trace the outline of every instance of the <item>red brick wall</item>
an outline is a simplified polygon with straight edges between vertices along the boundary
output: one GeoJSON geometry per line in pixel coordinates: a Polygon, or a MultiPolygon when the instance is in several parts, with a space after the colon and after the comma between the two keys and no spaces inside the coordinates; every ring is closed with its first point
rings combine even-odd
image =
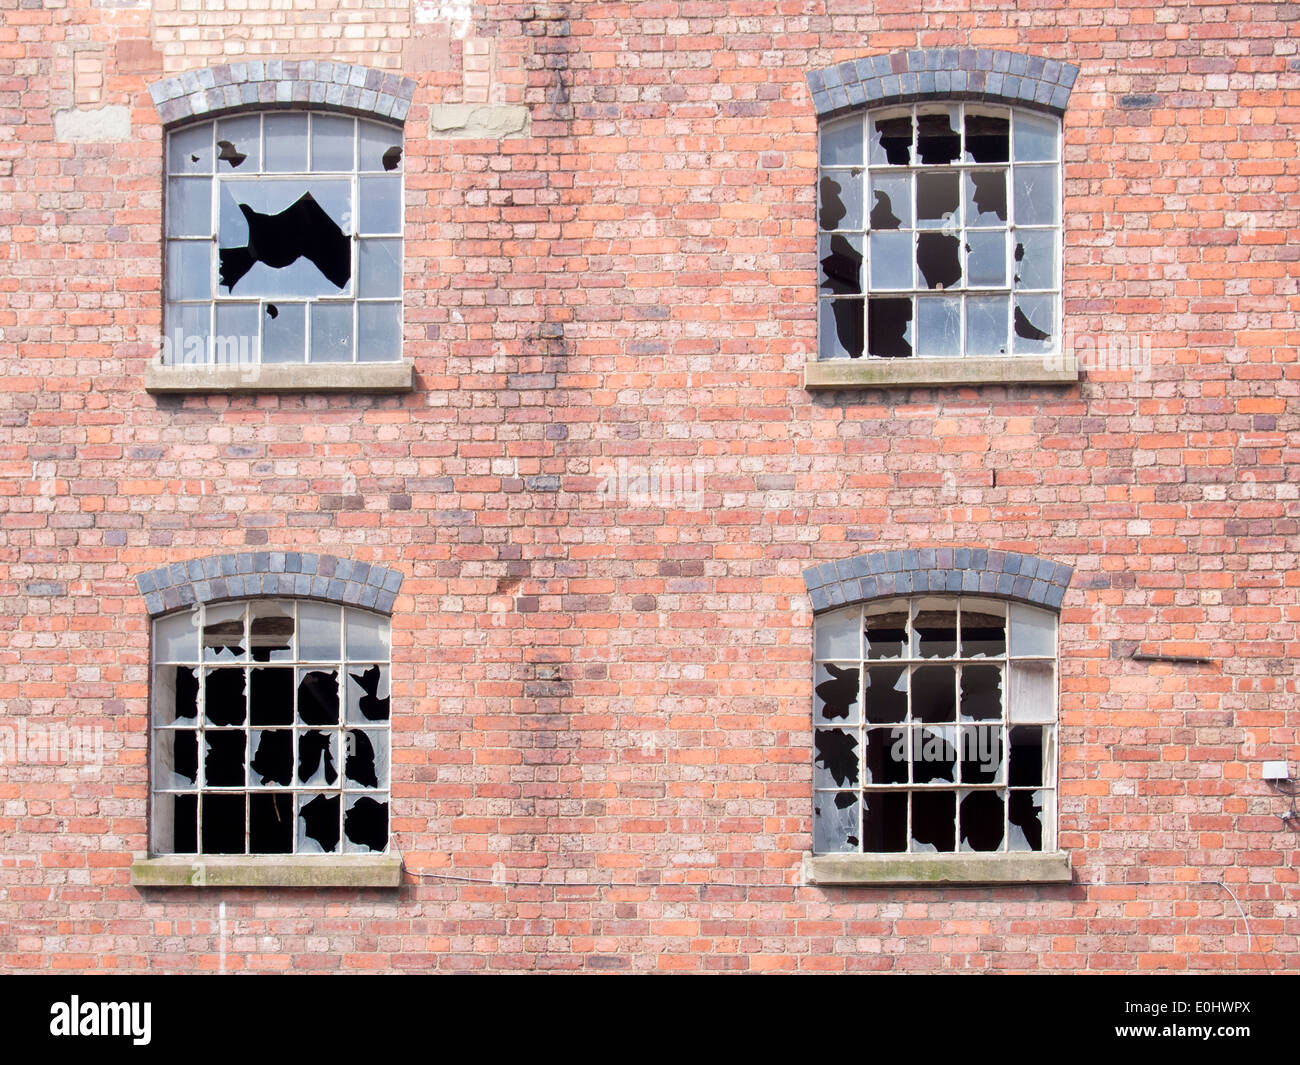
{"type": "Polygon", "coordinates": [[[1297,493],[1300,59],[1291,5],[1045,4],[924,13],[920,4],[706,2],[337,6],[290,13],[263,0],[230,9],[1,0],[0,41],[0,697],[5,727],[102,726],[103,765],[0,765],[0,966],[7,970],[94,969],[1227,970],[1300,969],[1296,833],[1281,824],[1287,802],[1259,778],[1262,758],[1297,759],[1297,493]],[[1147,364],[1086,373],[1081,385],[812,394],[801,388],[802,361],[815,350],[815,120],[803,75],[836,60],[948,44],[1030,51],[1081,67],[1065,123],[1065,319],[1086,360],[1098,336],[1147,364]],[[1061,618],[1061,841],[1077,868],[1074,888],[852,889],[802,888],[798,867],[811,842],[811,617],[801,569],[870,549],[955,545],[1023,550],[1077,567],[1061,618]],[[521,887],[410,877],[402,892],[136,891],[128,875],[146,845],[148,621],[133,575],[161,564],[263,544],[377,561],[407,573],[394,618],[394,828],[412,871],[566,885],[521,887]],[[315,395],[154,398],[141,385],[160,320],[161,139],[148,82],[228,59],[333,57],[419,78],[407,127],[406,338],[419,386],[402,397],[315,395]],[[431,105],[483,101],[530,106],[529,134],[497,141],[432,139],[431,105]],[[600,489],[618,460],[700,480],[700,505],[631,506],[600,489]],[[54,111],[126,105],[131,137],[122,143],[56,143],[54,111]],[[1211,657],[1204,667],[1133,662],[1137,649],[1211,657]]]}

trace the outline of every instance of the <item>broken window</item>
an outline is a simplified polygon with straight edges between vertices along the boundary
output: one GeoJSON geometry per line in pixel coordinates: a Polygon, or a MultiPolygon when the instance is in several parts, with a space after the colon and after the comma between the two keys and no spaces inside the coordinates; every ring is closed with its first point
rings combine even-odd
{"type": "Polygon", "coordinates": [[[172,364],[343,363],[397,361],[400,357],[402,278],[402,134],[400,126],[313,110],[231,116],[174,130],[167,137],[165,319],[163,360],[172,364]]]}
{"type": "Polygon", "coordinates": [[[1024,110],[972,103],[924,104],[855,114],[826,123],[821,130],[819,182],[819,357],[825,359],[1043,355],[1059,350],[1061,224],[1060,119],[1024,110]]]}
{"type": "Polygon", "coordinates": [[[974,596],[920,596],[834,610],[816,618],[814,638],[813,834],[816,853],[877,852],[999,852],[1055,848],[1056,615],[1045,609],[974,596]]]}
{"type": "Polygon", "coordinates": [[[370,853],[387,851],[391,768],[390,711],[390,627],[388,619],[360,609],[307,601],[262,600],[198,606],[155,622],[152,752],[153,853],[256,854],[370,853]]]}

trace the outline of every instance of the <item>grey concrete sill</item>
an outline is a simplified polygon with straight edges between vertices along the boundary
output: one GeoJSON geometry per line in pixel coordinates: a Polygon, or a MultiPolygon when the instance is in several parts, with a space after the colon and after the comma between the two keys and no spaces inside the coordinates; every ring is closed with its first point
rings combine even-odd
{"type": "Polygon", "coordinates": [[[1065,384],[1079,380],[1077,360],[1072,356],[1022,356],[986,358],[877,358],[810,360],[805,364],[805,389],[884,388],[888,387],[1002,384],[1065,384]]]}
{"type": "Polygon", "coordinates": [[[407,360],[398,362],[345,364],[265,364],[249,366],[162,365],[150,362],[145,371],[145,391],[152,393],[286,392],[395,392],[410,391],[414,385],[413,362],[407,360]]]}
{"type": "Polygon", "coordinates": [[[803,862],[804,881],[809,884],[828,885],[941,885],[1008,884],[1068,884],[1072,881],[1069,855],[1064,852],[1018,852],[997,854],[862,854],[806,855],[803,862]]]}
{"type": "Polygon", "coordinates": [[[186,887],[397,888],[401,884],[402,862],[398,855],[365,856],[211,856],[170,856],[134,860],[131,869],[131,883],[138,887],[186,887]]]}

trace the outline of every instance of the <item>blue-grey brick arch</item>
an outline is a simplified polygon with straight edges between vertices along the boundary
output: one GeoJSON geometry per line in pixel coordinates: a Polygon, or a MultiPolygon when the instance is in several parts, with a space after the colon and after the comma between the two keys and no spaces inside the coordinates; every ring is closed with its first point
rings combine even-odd
{"type": "Polygon", "coordinates": [[[149,84],[149,92],[165,127],[197,119],[215,117],[240,110],[282,108],[316,108],[336,110],[387,121],[404,122],[418,83],[412,78],[359,65],[321,60],[251,60],[192,70],[149,84]]]}
{"type": "Polygon", "coordinates": [[[1073,574],[1072,566],[1017,552],[971,548],[922,548],[885,551],[861,555],[805,569],[803,575],[815,612],[874,600],[921,593],[980,594],[1016,600],[1042,607],[1059,610],[1073,574]]]}
{"type": "Polygon", "coordinates": [[[326,554],[274,551],[262,551],[205,556],[142,573],[135,578],[151,618],[198,603],[261,597],[307,598],[365,608],[391,615],[404,576],[398,570],[326,554]]]}
{"type": "Polygon", "coordinates": [[[912,49],[847,61],[806,74],[818,118],[825,118],[859,108],[929,100],[970,100],[1033,108],[1063,115],[1078,73],[1078,67],[1061,61],[1010,51],[970,48],[912,49]]]}

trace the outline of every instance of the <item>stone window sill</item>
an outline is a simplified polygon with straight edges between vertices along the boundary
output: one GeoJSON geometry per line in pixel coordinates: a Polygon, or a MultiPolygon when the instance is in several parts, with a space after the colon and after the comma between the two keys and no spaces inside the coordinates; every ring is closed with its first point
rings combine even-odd
{"type": "Polygon", "coordinates": [[[243,367],[233,366],[169,365],[149,364],[145,371],[145,391],[156,394],[259,392],[322,392],[337,391],[378,393],[410,391],[414,386],[413,362],[406,361],[347,364],[265,364],[243,367]]]}
{"type": "Polygon", "coordinates": [[[804,883],[824,886],[953,885],[1014,884],[1070,884],[1072,879],[1069,855],[1064,852],[1020,852],[996,854],[857,854],[805,855],[803,863],[804,883]]]}
{"type": "Polygon", "coordinates": [[[156,888],[188,887],[209,888],[247,887],[288,888],[399,888],[402,877],[402,860],[398,855],[359,856],[206,856],[169,856],[134,860],[131,869],[132,886],[156,888]]]}
{"type": "Polygon", "coordinates": [[[900,358],[896,359],[875,358],[810,360],[805,365],[805,389],[838,389],[1000,384],[1066,384],[1079,381],[1079,369],[1074,356],[1057,356],[1043,357],[900,358]]]}

